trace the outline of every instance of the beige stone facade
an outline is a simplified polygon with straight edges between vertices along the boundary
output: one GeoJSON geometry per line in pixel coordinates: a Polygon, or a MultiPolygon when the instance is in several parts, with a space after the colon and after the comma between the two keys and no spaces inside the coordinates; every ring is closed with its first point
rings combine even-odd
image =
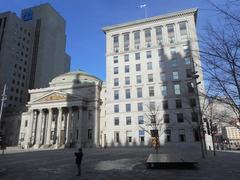
{"type": "Polygon", "coordinates": [[[53,79],[50,83],[50,87],[46,88],[31,90],[29,92],[31,98],[27,105],[28,107],[28,111],[22,114],[19,145],[24,148],[38,148],[51,147],[55,148],[64,147],[86,147],[99,146],[100,132],[100,106],[102,103],[100,97],[100,93],[102,85],[102,81],[95,77],[81,71],[76,71],[61,75],[53,79]]]}

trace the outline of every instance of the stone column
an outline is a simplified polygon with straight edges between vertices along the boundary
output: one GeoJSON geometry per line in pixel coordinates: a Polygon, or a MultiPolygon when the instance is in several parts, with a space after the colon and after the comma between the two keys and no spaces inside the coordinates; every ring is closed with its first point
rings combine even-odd
{"type": "Polygon", "coordinates": [[[100,135],[99,128],[99,123],[100,125],[99,120],[99,112],[98,114],[99,110],[97,101],[95,104],[94,115],[94,143],[97,148],[99,145],[99,135],[100,137],[99,133],[100,135]]]}
{"type": "Polygon", "coordinates": [[[70,142],[70,138],[71,126],[72,112],[72,108],[70,108],[72,107],[68,108],[67,122],[66,125],[66,140],[65,144],[67,144],[67,146],[70,142]]]}
{"type": "Polygon", "coordinates": [[[47,123],[47,132],[46,141],[46,145],[50,145],[51,132],[52,118],[52,109],[48,109],[49,113],[47,123]]]}
{"type": "Polygon", "coordinates": [[[58,108],[58,112],[57,127],[57,140],[56,144],[59,145],[60,145],[61,139],[61,127],[62,121],[61,123],[62,119],[62,108],[58,108]]]}
{"type": "Polygon", "coordinates": [[[79,117],[76,124],[77,126],[78,132],[77,147],[78,148],[82,147],[82,107],[79,107],[78,116],[79,117]]]}
{"type": "Polygon", "coordinates": [[[40,144],[40,139],[41,135],[42,125],[43,113],[41,108],[39,111],[39,114],[37,118],[36,131],[36,141],[35,145],[37,145],[34,147],[39,148],[40,144]]]}
{"type": "Polygon", "coordinates": [[[30,117],[28,121],[27,131],[25,144],[25,148],[29,148],[29,146],[31,142],[32,131],[33,123],[33,114],[34,116],[33,110],[29,110],[30,112],[30,117]]]}

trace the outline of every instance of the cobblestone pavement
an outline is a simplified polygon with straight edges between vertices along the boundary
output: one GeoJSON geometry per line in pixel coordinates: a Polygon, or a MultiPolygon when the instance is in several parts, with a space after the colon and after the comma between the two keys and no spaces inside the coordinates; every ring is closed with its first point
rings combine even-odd
{"type": "MultiPolygon", "coordinates": [[[[0,155],[0,169],[6,169],[5,173],[0,174],[0,179],[5,180],[26,180],[37,179],[51,180],[86,179],[93,180],[98,179],[107,180],[144,179],[181,180],[209,180],[213,179],[220,180],[240,180],[240,152],[218,152],[215,158],[210,151],[205,159],[201,158],[199,151],[189,150],[184,151],[184,154],[199,162],[199,168],[192,170],[171,170],[149,169],[146,168],[145,161],[150,153],[154,152],[153,148],[145,147],[136,147],[134,148],[113,148],[101,149],[95,148],[87,149],[83,149],[84,154],[82,166],[82,177],[76,176],[77,171],[75,164],[74,153],[75,149],[50,150],[25,152],[23,151],[16,153],[11,152],[4,155],[0,155]]],[[[179,153],[179,148],[176,148],[170,151],[166,148],[161,148],[160,153],[179,153]]]]}

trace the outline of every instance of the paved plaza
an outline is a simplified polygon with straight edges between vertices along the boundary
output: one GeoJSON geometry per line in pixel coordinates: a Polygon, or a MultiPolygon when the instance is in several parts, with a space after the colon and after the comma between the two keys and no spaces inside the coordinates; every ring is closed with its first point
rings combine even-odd
{"type": "MultiPolygon", "coordinates": [[[[202,159],[198,151],[185,152],[186,155],[199,162],[199,168],[192,170],[173,170],[147,169],[145,163],[149,153],[153,153],[154,149],[147,147],[143,147],[125,148],[123,147],[119,148],[108,148],[104,149],[96,148],[83,149],[84,155],[82,165],[82,177],[76,176],[77,172],[74,155],[73,156],[75,149],[47,150],[27,152],[23,150],[20,151],[8,150],[5,155],[0,155],[0,169],[5,171],[0,175],[0,179],[7,180],[15,180],[48,179],[52,180],[79,179],[99,179],[106,180],[119,179],[123,180],[128,179],[155,179],[172,180],[176,179],[193,180],[197,179],[202,180],[208,180],[212,179],[221,180],[240,180],[240,151],[218,152],[215,158],[210,151],[206,159],[202,159]]],[[[161,148],[160,153],[177,153],[181,147],[169,150],[166,146],[165,148],[161,148]]]]}

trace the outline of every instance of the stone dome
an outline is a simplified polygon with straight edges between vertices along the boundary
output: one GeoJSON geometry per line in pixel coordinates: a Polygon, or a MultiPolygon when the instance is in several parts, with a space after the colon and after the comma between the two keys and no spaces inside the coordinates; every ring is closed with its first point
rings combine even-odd
{"type": "Polygon", "coordinates": [[[75,71],[74,71],[62,74],[56,77],[49,83],[51,87],[61,85],[61,86],[65,85],[69,85],[86,84],[98,84],[102,82],[100,79],[95,76],[91,75],[86,72],[79,70],[75,71]]]}

